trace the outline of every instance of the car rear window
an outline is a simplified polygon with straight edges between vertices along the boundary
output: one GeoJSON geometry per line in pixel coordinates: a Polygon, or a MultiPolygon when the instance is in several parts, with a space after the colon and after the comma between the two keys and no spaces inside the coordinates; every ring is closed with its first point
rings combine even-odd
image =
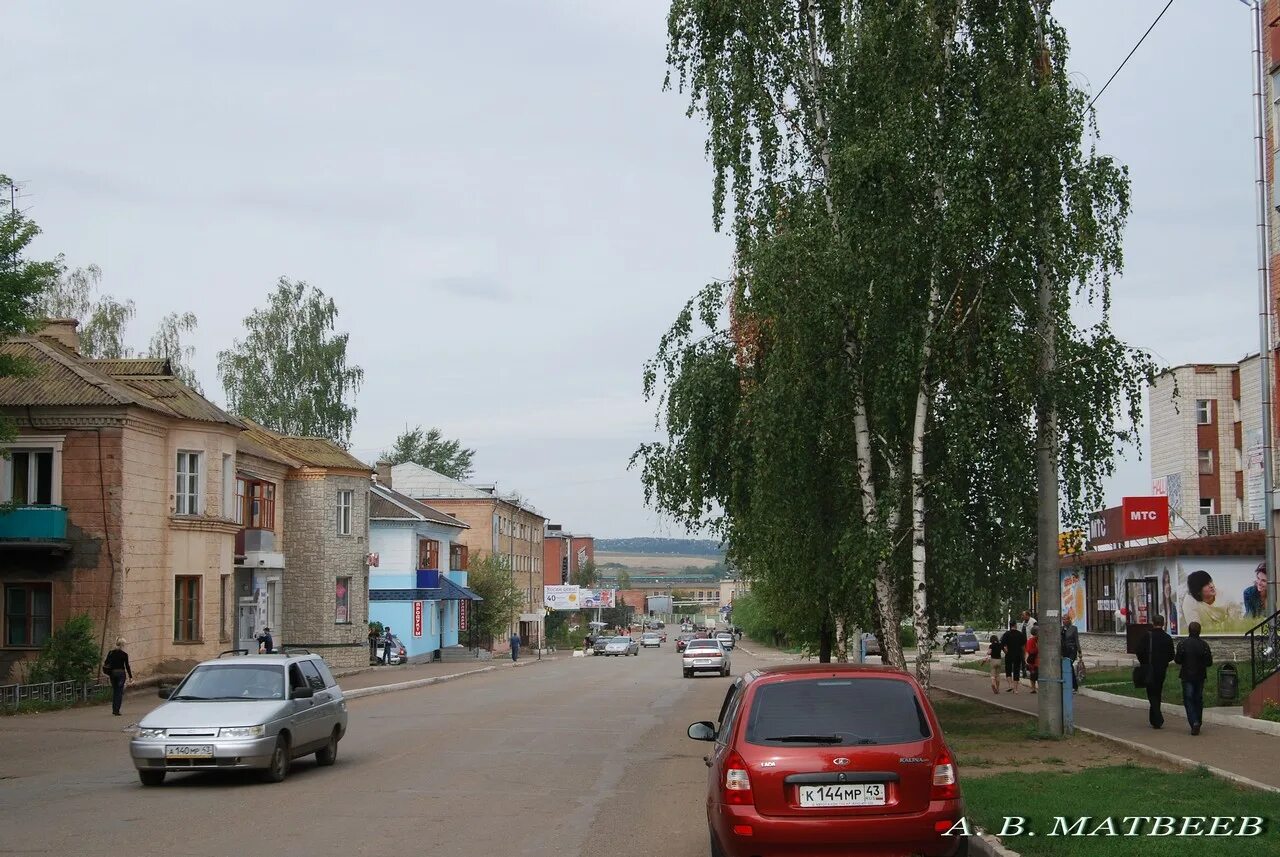
{"type": "Polygon", "coordinates": [[[749,743],[768,746],[843,745],[849,746],[903,743],[928,738],[931,734],[928,719],[912,686],[904,681],[886,678],[821,678],[770,683],[759,687],[749,705],[746,739],[749,743]]]}
{"type": "Polygon", "coordinates": [[[712,640],[693,640],[688,642],[688,648],[692,649],[696,648],[701,649],[706,649],[718,651],[721,647],[718,641],[712,640]]]}

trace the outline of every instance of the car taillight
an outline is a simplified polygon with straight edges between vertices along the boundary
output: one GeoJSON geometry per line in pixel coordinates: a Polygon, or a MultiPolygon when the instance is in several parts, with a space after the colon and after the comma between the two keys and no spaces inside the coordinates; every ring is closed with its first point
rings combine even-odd
{"type": "Polygon", "coordinates": [[[735,750],[728,755],[725,765],[723,799],[725,804],[734,805],[750,805],[754,803],[748,771],[745,761],[735,750]]]}
{"type": "Polygon", "coordinates": [[[956,765],[953,757],[947,748],[943,747],[936,760],[933,772],[931,796],[931,800],[951,800],[958,799],[960,795],[956,765]]]}

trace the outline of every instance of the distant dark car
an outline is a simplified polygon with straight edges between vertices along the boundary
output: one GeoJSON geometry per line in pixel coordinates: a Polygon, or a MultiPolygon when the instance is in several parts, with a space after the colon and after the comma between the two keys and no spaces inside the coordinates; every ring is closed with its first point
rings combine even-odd
{"type": "Polygon", "coordinates": [[[614,638],[611,637],[601,636],[595,640],[592,649],[592,655],[603,655],[607,645],[610,640],[614,638]]]}
{"type": "Polygon", "coordinates": [[[944,643],[943,650],[945,654],[954,654],[959,655],[977,653],[980,647],[980,643],[975,633],[966,630],[957,634],[952,638],[947,639],[944,643]]]}
{"type": "Polygon", "coordinates": [[[683,652],[687,646],[690,639],[690,635],[684,635],[677,638],[676,643],[676,652],[683,652]]]}
{"type": "Polygon", "coordinates": [[[880,656],[882,652],[880,643],[878,639],[874,634],[868,633],[864,633],[862,637],[866,656],[880,656]]]}

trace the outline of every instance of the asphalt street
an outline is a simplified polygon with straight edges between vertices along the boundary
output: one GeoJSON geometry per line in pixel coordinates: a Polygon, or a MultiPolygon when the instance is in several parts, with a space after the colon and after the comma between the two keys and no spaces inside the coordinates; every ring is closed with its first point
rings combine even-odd
{"type": "MultiPolygon", "coordinates": [[[[341,855],[588,855],[660,851],[667,857],[703,857],[706,853],[704,746],[684,736],[688,723],[715,717],[730,679],[710,676],[685,681],[672,644],[627,658],[559,658],[523,669],[502,668],[447,683],[350,701],[349,735],[341,742],[337,766],[319,769],[311,757],[297,761],[284,784],[261,784],[251,775],[219,772],[171,775],[161,789],[142,788],[127,756],[129,717],[113,718],[106,707],[0,719],[0,854],[231,855],[266,857],[341,855]]],[[[735,675],[761,662],[739,650],[734,657],[735,675]]],[[[127,706],[134,719],[157,699],[127,706]]]]}

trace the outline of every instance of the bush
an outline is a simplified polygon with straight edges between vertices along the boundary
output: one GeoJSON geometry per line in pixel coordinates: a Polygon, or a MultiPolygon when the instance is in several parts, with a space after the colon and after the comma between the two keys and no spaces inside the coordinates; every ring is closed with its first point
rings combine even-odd
{"type": "Polygon", "coordinates": [[[1259,719],[1275,722],[1280,722],[1280,703],[1273,699],[1267,698],[1264,702],[1262,710],[1259,715],[1259,719]]]}
{"type": "Polygon", "coordinates": [[[98,642],[95,638],[93,621],[86,613],[71,618],[50,637],[29,672],[29,680],[34,683],[70,681],[83,682],[93,681],[97,677],[100,667],[98,642]]]}
{"type": "Polygon", "coordinates": [[[900,643],[903,648],[914,648],[917,644],[917,637],[915,629],[913,625],[907,625],[900,628],[900,643]]]}

